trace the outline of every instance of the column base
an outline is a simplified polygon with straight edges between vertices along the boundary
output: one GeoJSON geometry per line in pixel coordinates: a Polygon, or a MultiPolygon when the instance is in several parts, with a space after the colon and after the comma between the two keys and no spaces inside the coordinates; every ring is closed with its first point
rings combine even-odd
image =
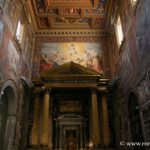
{"type": "Polygon", "coordinates": [[[25,150],[53,150],[47,147],[49,146],[37,145],[35,146],[30,147],[32,148],[28,148],[25,150]]]}

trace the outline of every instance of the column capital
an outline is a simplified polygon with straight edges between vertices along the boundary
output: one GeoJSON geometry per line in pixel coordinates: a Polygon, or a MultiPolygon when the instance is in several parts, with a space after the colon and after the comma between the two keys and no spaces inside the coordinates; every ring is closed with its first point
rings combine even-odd
{"type": "Polygon", "coordinates": [[[108,90],[106,86],[102,86],[104,87],[97,87],[97,91],[105,95],[109,94],[108,93],[108,90]]]}
{"type": "Polygon", "coordinates": [[[44,91],[46,93],[51,93],[51,90],[53,89],[49,88],[47,89],[46,87],[44,91]]]}
{"type": "Polygon", "coordinates": [[[97,88],[95,87],[91,87],[90,90],[92,93],[95,92],[97,92],[97,88]]]}

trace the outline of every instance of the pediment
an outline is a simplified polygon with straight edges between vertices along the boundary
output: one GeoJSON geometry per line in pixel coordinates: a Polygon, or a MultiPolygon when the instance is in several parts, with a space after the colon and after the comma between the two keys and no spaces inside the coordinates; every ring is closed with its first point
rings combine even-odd
{"type": "Polygon", "coordinates": [[[63,75],[64,77],[64,75],[68,76],[75,75],[90,75],[95,76],[99,76],[101,75],[97,72],[85,67],[73,62],[68,62],[70,63],[66,63],[62,65],[52,69],[46,73],[45,73],[40,76],[53,76],[58,75],[56,76],[61,75],[59,76],[63,75]]]}

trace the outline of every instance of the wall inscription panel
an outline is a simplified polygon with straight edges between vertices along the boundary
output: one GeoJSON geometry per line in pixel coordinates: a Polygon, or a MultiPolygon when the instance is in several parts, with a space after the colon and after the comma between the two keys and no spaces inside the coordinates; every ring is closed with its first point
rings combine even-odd
{"type": "Polygon", "coordinates": [[[62,101],[60,104],[60,112],[81,112],[82,110],[82,106],[80,102],[78,101],[62,101]]]}

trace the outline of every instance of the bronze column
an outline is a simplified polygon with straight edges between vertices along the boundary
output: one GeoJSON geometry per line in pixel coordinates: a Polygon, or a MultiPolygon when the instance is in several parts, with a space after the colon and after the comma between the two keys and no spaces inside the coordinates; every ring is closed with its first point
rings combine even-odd
{"type": "Polygon", "coordinates": [[[91,105],[92,103],[91,115],[92,119],[91,117],[92,121],[92,138],[93,146],[96,147],[100,144],[100,131],[99,127],[100,129],[99,124],[99,119],[98,110],[98,106],[97,91],[94,89],[92,89],[92,100],[91,105]]]}
{"type": "Polygon", "coordinates": [[[50,97],[49,92],[47,89],[44,94],[43,107],[43,118],[42,133],[42,145],[48,147],[49,143],[49,103],[50,97]]]}
{"type": "Polygon", "coordinates": [[[31,142],[32,145],[36,146],[40,143],[38,143],[39,127],[39,118],[40,104],[40,100],[39,95],[36,95],[34,105],[34,112],[33,125],[32,129],[31,142]]]}
{"type": "Polygon", "coordinates": [[[49,125],[49,142],[48,146],[50,150],[52,150],[52,132],[53,134],[52,125],[52,103],[50,95],[51,89],[49,91],[49,123],[48,121],[49,125]]]}
{"type": "Polygon", "coordinates": [[[106,94],[103,94],[102,97],[102,117],[103,131],[103,143],[106,147],[107,146],[110,144],[110,136],[109,121],[108,117],[107,102],[107,98],[106,94]]]}
{"type": "Polygon", "coordinates": [[[79,126],[80,134],[80,150],[83,150],[83,125],[81,125],[79,126]]]}

